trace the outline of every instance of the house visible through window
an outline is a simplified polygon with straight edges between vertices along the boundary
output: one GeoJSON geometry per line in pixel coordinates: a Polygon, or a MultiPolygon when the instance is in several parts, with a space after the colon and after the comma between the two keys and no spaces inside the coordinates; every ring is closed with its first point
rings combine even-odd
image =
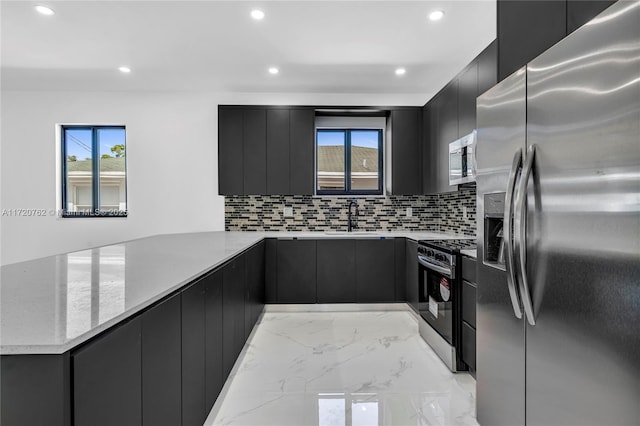
{"type": "Polygon", "coordinates": [[[382,129],[318,129],[316,134],[317,148],[316,152],[317,164],[316,190],[317,194],[348,195],[382,195],[383,189],[382,129]]]}
{"type": "Polygon", "coordinates": [[[122,216],[127,216],[126,177],[126,147],[125,128],[121,126],[62,126],[62,195],[63,217],[122,216]]]}

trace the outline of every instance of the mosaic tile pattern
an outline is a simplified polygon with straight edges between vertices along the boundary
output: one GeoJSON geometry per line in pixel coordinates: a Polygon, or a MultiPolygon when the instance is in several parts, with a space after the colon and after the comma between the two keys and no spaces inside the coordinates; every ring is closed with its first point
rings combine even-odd
{"type": "MultiPolygon", "coordinates": [[[[358,229],[364,231],[392,231],[409,230],[453,232],[475,236],[475,189],[471,188],[452,193],[414,196],[358,197],[357,201],[359,209],[358,229]],[[408,206],[412,208],[412,217],[407,217],[406,212],[408,206]],[[467,218],[463,219],[463,205],[467,210],[467,218]]],[[[349,199],[344,197],[314,196],[227,196],[225,200],[225,230],[230,231],[318,231],[347,230],[347,203],[349,199]],[[284,207],[292,207],[293,216],[284,217],[284,207]]]]}

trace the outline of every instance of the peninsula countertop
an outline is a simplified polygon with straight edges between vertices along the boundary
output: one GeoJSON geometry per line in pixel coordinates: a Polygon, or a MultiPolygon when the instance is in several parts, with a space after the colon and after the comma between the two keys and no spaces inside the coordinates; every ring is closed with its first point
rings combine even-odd
{"type": "Polygon", "coordinates": [[[473,237],[437,232],[406,232],[214,232],[160,235],[3,266],[1,270],[0,305],[0,354],[61,354],[77,346],[103,331],[123,321],[258,243],[265,238],[288,238],[311,239],[334,238],[407,238],[415,240],[466,238],[473,237]]]}

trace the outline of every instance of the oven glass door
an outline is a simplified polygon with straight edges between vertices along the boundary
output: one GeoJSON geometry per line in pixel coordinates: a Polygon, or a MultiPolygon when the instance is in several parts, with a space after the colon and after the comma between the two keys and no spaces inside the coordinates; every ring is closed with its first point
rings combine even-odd
{"type": "Polygon", "coordinates": [[[453,345],[453,328],[454,316],[453,312],[455,288],[454,290],[454,283],[452,279],[442,274],[425,267],[421,267],[420,300],[420,314],[449,344],[453,345]]]}

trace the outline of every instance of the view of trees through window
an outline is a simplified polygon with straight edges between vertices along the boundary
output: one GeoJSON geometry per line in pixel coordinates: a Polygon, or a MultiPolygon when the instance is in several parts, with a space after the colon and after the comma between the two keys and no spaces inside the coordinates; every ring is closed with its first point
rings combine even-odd
{"type": "Polygon", "coordinates": [[[126,216],[127,209],[126,188],[126,147],[125,128],[121,126],[63,126],[63,154],[65,159],[63,170],[63,216],[67,217],[84,216],[126,216]]]}
{"type": "Polygon", "coordinates": [[[316,152],[317,164],[317,185],[316,189],[318,194],[382,194],[382,131],[377,129],[317,129],[317,148],[316,152]]]}

